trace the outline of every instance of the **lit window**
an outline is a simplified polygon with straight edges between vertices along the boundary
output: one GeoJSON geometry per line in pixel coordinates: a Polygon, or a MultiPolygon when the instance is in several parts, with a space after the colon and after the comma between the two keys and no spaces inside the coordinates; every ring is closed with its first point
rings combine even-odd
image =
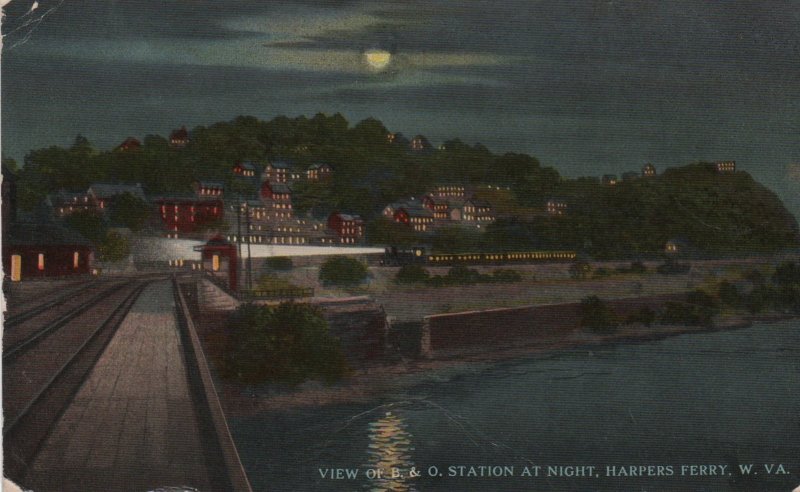
{"type": "Polygon", "coordinates": [[[80,257],[79,252],[74,252],[73,257],[73,268],[77,269],[78,267],[79,269],[79,261],[80,257]]]}
{"type": "Polygon", "coordinates": [[[45,267],[44,258],[44,254],[40,253],[39,255],[38,253],[38,265],[37,263],[38,270],[43,271],[45,267]]]}

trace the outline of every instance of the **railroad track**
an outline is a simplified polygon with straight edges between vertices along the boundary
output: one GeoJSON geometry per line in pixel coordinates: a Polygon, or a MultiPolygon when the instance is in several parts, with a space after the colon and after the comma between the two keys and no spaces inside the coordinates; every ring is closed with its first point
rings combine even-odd
{"type": "Polygon", "coordinates": [[[22,353],[32,347],[41,340],[113,294],[123,288],[126,284],[113,284],[110,288],[96,289],[98,291],[85,300],[71,296],[55,304],[66,308],[58,310],[54,309],[38,308],[28,312],[37,311],[22,319],[10,319],[5,321],[4,338],[4,347],[2,359],[4,364],[16,358],[22,353]],[[36,319],[40,317],[44,319],[36,319]]]}
{"type": "Polygon", "coordinates": [[[51,429],[67,408],[141,293],[153,280],[143,280],[120,286],[110,293],[104,291],[63,315],[13,347],[13,354],[3,357],[3,393],[5,420],[3,429],[5,474],[15,480],[22,480],[30,464],[49,434],[51,429]]]}
{"type": "MultiPolygon", "coordinates": [[[[50,309],[65,303],[76,296],[96,285],[91,282],[87,282],[75,289],[61,295],[51,300],[44,302],[22,312],[8,315],[4,321],[6,328],[17,325],[50,309]]],[[[32,302],[22,303],[12,303],[17,305],[15,307],[31,303],[32,302]]],[[[46,297],[50,292],[41,294],[46,297]]]]}

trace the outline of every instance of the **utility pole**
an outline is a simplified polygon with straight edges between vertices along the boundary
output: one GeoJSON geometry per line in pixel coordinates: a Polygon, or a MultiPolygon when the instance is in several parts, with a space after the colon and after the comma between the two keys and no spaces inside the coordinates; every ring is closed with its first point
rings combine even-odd
{"type": "Polygon", "coordinates": [[[251,251],[251,241],[252,237],[251,230],[251,223],[250,216],[249,207],[245,202],[245,213],[247,232],[248,239],[247,244],[247,278],[248,290],[252,291],[253,287],[252,282],[252,274],[251,251]]]}
{"type": "MultiPolygon", "coordinates": [[[[237,235],[236,239],[238,260],[237,263],[237,278],[241,278],[241,268],[242,258],[241,241],[242,238],[241,233],[241,198],[237,193],[237,200],[236,204],[237,214],[237,235]]],[[[238,285],[237,288],[238,291],[238,285]]]]}

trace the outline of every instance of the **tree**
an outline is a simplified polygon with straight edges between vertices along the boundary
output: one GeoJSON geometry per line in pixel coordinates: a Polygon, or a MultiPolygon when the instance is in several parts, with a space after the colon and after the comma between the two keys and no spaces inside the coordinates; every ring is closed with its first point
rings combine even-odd
{"type": "Polygon", "coordinates": [[[70,215],[66,220],[67,225],[75,230],[87,239],[96,245],[96,246],[104,240],[108,231],[108,227],[103,218],[100,214],[90,211],[79,211],[70,215]]]}
{"type": "Polygon", "coordinates": [[[114,199],[110,214],[110,218],[112,222],[126,227],[134,231],[140,230],[144,225],[150,214],[150,210],[147,203],[131,194],[126,192],[118,196],[114,199]]]}
{"type": "Polygon", "coordinates": [[[252,384],[257,384],[269,381],[296,384],[308,379],[321,379],[327,382],[332,382],[346,375],[348,368],[338,339],[331,335],[328,324],[319,309],[311,305],[286,302],[275,307],[246,304],[237,309],[229,319],[223,359],[223,373],[225,377],[252,384]]]}
{"type": "Polygon", "coordinates": [[[101,260],[113,262],[121,261],[129,256],[130,252],[130,245],[127,238],[115,231],[109,231],[101,242],[97,246],[98,252],[101,260]]]}
{"type": "Polygon", "coordinates": [[[395,280],[398,283],[418,283],[427,281],[430,277],[429,273],[423,266],[410,264],[401,267],[396,275],[395,280]]]}
{"type": "Polygon", "coordinates": [[[367,278],[368,271],[366,265],[355,259],[344,256],[336,256],[330,258],[324,262],[319,271],[319,279],[324,285],[354,286],[359,284],[367,278]]]}
{"type": "Polygon", "coordinates": [[[581,326],[588,328],[596,332],[605,334],[614,332],[619,324],[618,318],[612,309],[603,301],[596,296],[590,296],[582,300],[580,307],[581,315],[581,326]]]}

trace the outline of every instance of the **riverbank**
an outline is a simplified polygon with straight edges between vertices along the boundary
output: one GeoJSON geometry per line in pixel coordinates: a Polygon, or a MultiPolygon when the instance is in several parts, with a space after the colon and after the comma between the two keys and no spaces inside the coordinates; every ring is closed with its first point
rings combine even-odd
{"type": "Polygon", "coordinates": [[[468,352],[462,351],[438,354],[435,360],[402,358],[390,363],[376,364],[356,370],[345,380],[329,386],[318,382],[307,382],[295,388],[266,385],[256,388],[221,380],[219,392],[228,417],[244,417],[266,412],[281,412],[310,407],[337,404],[366,403],[387,398],[398,399],[408,389],[427,382],[443,382],[463,375],[481,372],[496,363],[564,350],[597,348],[610,345],[641,343],[683,335],[742,329],[750,327],[755,323],[773,323],[798,317],[777,313],[756,315],[732,315],[717,319],[713,327],[626,325],[611,334],[601,335],[582,330],[577,330],[560,340],[541,342],[522,340],[503,346],[486,347],[468,352]]]}

